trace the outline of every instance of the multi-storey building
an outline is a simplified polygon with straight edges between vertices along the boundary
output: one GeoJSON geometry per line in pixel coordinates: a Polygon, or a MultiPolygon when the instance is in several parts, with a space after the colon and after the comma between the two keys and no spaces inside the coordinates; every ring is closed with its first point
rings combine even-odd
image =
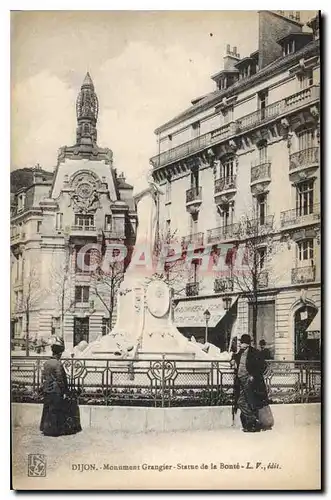
{"type": "Polygon", "coordinates": [[[123,174],[118,176],[113,165],[113,154],[111,150],[97,146],[97,135],[98,99],[88,72],[78,95],[76,106],[77,118],[76,142],[74,146],[60,148],[57,165],[53,172],[44,171],[38,166],[31,170],[25,169],[22,187],[12,195],[11,205],[12,307],[11,329],[13,338],[23,338],[28,336],[28,340],[38,337],[46,339],[53,333],[63,335],[68,349],[82,340],[91,341],[108,330],[110,314],[114,323],[115,316],[112,312],[114,304],[110,304],[111,283],[107,283],[107,276],[100,277],[96,271],[96,265],[102,249],[107,248],[107,243],[115,242],[129,245],[133,243],[136,224],[135,206],[132,195],[133,187],[125,182],[123,174]],[[80,249],[89,243],[91,248],[82,259],[80,249]]]}
{"type": "MultiPolygon", "coordinates": [[[[158,154],[151,159],[154,179],[163,187],[164,194],[160,199],[160,228],[180,239],[184,247],[192,243],[200,247],[228,243],[238,245],[242,239],[249,243],[249,232],[244,238],[240,230],[243,222],[255,221],[258,229],[257,265],[261,271],[256,289],[257,300],[256,343],[263,337],[277,359],[318,359],[320,351],[320,194],[319,111],[320,79],[319,16],[314,17],[305,27],[300,21],[300,15],[281,11],[259,11],[258,50],[242,58],[235,47],[227,46],[223,69],[212,76],[217,88],[207,95],[192,100],[192,106],[156,130],[158,154]]],[[[208,328],[209,338],[224,348],[228,347],[231,336],[251,331],[254,307],[250,294],[245,292],[234,275],[220,276],[212,272],[198,273],[202,262],[197,259],[186,281],[186,296],[177,296],[174,316],[177,326],[188,335],[204,336],[205,309],[211,313],[208,328]]]]}

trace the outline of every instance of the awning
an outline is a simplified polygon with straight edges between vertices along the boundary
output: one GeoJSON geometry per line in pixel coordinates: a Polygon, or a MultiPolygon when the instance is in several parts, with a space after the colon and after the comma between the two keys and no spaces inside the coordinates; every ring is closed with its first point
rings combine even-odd
{"type": "Polygon", "coordinates": [[[321,316],[320,309],[319,309],[316,315],[306,330],[307,333],[312,332],[320,332],[321,326],[321,316]]]}
{"type": "MultiPolygon", "coordinates": [[[[213,298],[208,298],[185,301],[179,301],[174,310],[174,322],[176,326],[180,328],[191,327],[206,327],[206,322],[204,317],[204,313],[207,308],[211,315],[208,323],[208,327],[215,327],[229,310],[224,308],[224,304],[222,298],[218,297],[211,297],[213,298]]],[[[231,307],[234,305],[238,297],[237,296],[232,299],[231,307]]]]}

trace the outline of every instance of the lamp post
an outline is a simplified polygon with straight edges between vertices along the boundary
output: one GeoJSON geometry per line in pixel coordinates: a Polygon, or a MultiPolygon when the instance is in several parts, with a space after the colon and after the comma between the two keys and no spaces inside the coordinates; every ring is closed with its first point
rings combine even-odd
{"type": "Polygon", "coordinates": [[[207,308],[203,314],[205,319],[206,324],[205,331],[205,343],[207,343],[208,339],[208,323],[210,319],[211,315],[211,314],[207,308]]]}

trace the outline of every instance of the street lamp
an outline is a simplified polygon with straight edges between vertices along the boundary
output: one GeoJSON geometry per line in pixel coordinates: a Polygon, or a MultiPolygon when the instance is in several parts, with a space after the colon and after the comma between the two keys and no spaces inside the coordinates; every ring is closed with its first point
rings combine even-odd
{"type": "Polygon", "coordinates": [[[206,324],[205,333],[205,343],[207,343],[208,339],[208,323],[210,319],[211,315],[211,314],[207,308],[203,314],[205,319],[206,324]]]}

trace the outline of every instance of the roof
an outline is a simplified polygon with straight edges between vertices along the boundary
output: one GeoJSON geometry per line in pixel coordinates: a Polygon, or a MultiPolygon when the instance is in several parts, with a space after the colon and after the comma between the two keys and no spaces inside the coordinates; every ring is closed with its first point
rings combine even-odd
{"type": "Polygon", "coordinates": [[[313,40],[306,45],[301,49],[284,57],[283,56],[274,61],[253,75],[247,78],[238,81],[226,89],[220,90],[216,90],[210,93],[203,99],[196,104],[185,110],[170,120],[159,127],[154,131],[156,134],[165,130],[171,126],[175,125],[183,120],[195,115],[197,112],[201,111],[205,108],[220,101],[224,98],[238,91],[249,87],[262,78],[267,76],[274,71],[290,65],[295,61],[304,55],[315,51],[319,46],[319,40],[313,40]]]}
{"type": "Polygon", "coordinates": [[[24,168],[13,170],[10,175],[10,187],[11,193],[15,193],[34,184],[34,175],[37,174],[40,176],[45,177],[46,180],[51,180],[53,177],[53,172],[47,171],[42,169],[38,169],[27,167],[24,168]]]}
{"type": "Polygon", "coordinates": [[[313,34],[311,33],[290,33],[277,40],[277,43],[280,44],[292,39],[298,38],[310,40],[313,38],[313,34]]]}
{"type": "Polygon", "coordinates": [[[252,56],[247,56],[243,58],[234,65],[237,67],[242,65],[242,64],[252,60],[253,59],[252,56]]]}
{"type": "Polygon", "coordinates": [[[211,76],[211,79],[215,80],[217,79],[224,74],[235,74],[239,73],[239,70],[235,68],[231,69],[224,69],[216,73],[211,76]]]}

